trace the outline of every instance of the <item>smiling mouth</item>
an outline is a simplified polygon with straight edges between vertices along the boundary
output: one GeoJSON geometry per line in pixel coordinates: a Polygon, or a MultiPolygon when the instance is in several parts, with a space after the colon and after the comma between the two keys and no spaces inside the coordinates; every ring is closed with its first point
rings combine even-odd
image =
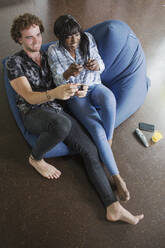
{"type": "Polygon", "coordinates": [[[78,45],[78,43],[75,43],[71,44],[71,47],[77,47],[78,45]]]}

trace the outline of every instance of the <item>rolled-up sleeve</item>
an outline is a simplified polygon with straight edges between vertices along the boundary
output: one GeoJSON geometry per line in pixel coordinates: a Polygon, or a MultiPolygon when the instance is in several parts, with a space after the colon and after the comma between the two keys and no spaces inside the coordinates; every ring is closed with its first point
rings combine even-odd
{"type": "Polygon", "coordinates": [[[94,59],[97,60],[98,63],[100,68],[100,74],[104,71],[105,67],[104,63],[100,55],[99,54],[99,53],[96,42],[94,38],[90,33],[86,33],[89,39],[90,45],[90,59],[94,59]]]}
{"type": "Polygon", "coordinates": [[[10,56],[6,61],[6,68],[9,80],[11,81],[15,79],[25,75],[25,74],[22,68],[21,63],[21,58],[18,56],[10,56]]]}

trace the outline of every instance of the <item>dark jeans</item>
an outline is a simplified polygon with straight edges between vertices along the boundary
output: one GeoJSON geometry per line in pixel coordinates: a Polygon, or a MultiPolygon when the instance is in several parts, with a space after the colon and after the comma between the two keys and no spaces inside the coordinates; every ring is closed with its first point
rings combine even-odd
{"type": "Polygon", "coordinates": [[[101,164],[96,147],[92,141],[79,124],[75,119],[68,114],[62,111],[57,113],[51,108],[37,108],[39,109],[32,110],[27,114],[23,116],[24,125],[28,131],[34,134],[38,134],[39,136],[35,146],[32,150],[32,154],[35,159],[38,160],[42,159],[44,154],[57,144],[62,141],[68,146],[70,150],[74,151],[82,156],[84,163],[86,169],[90,180],[93,184],[101,199],[106,207],[113,203],[113,202],[117,201],[107,178],[101,164]]]}

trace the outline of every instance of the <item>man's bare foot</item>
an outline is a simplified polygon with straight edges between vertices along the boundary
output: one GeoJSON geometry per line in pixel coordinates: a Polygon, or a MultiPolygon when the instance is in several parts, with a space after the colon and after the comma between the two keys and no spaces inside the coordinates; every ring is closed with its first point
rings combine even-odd
{"type": "Polygon", "coordinates": [[[114,203],[107,207],[107,210],[106,217],[108,221],[116,222],[117,221],[123,221],[127,223],[135,225],[141,220],[145,217],[144,216],[143,214],[134,216],[135,215],[133,215],[123,207],[121,205],[118,201],[114,203]]]}
{"type": "Polygon", "coordinates": [[[30,165],[31,165],[43,176],[49,179],[58,179],[60,177],[61,173],[60,171],[53,166],[49,164],[45,161],[43,159],[39,160],[35,160],[32,156],[32,154],[29,158],[29,161],[30,165]]]}
{"type": "Polygon", "coordinates": [[[112,177],[116,186],[118,195],[120,200],[124,201],[128,201],[130,198],[130,194],[127,188],[126,184],[122,178],[118,173],[117,175],[113,175],[112,177]]]}

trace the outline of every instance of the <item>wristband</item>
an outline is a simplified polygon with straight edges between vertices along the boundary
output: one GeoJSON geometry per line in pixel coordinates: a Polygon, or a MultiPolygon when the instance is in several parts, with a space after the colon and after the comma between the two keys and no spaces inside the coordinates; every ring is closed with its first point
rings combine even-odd
{"type": "Polygon", "coordinates": [[[53,100],[48,92],[49,91],[44,92],[46,93],[46,96],[48,101],[52,101],[53,100]]]}

